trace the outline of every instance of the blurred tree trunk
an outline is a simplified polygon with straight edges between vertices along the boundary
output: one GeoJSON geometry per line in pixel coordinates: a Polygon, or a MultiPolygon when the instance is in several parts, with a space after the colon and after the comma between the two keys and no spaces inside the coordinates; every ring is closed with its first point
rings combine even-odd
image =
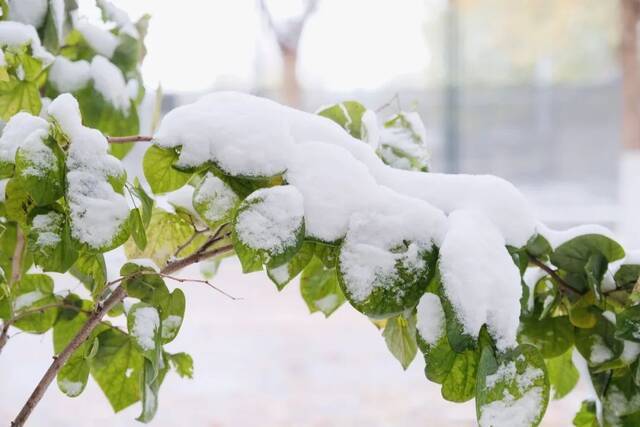
{"type": "Polygon", "coordinates": [[[282,77],[279,96],[281,101],[292,107],[301,107],[301,90],[296,72],[298,57],[298,50],[300,38],[304,27],[309,17],[315,10],[318,0],[299,0],[303,3],[302,12],[297,16],[290,16],[283,19],[279,19],[271,13],[268,7],[268,0],[260,0],[261,9],[271,29],[274,34],[280,50],[282,59],[282,77]]]}
{"type": "Polygon", "coordinates": [[[638,53],[638,36],[637,27],[640,16],[640,0],[620,0],[621,34],[620,52],[622,73],[622,91],[623,105],[622,130],[623,148],[628,149],[640,149],[640,71],[638,53]]]}

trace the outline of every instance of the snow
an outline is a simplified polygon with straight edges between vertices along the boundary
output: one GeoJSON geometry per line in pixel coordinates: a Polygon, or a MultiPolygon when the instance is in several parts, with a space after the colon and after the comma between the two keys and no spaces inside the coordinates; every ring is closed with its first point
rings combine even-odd
{"type": "Polygon", "coordinates": [[[543,403],[542,389],[539,387],[533,387],[517,399],[512,396],[506,391],[503,399],[492,402],[481,407],[479,423],[480,427],[528,427],[532,425],[539,414],[540,408],[543,403]]]}
{"type": "Polygon", "coordinates": [[[182,146],[177,166],[195,167],[211,160],[226,172],[235,176],[272,176],[282,173],[286,168],[287,153],[292,149],[292,139],[288,131],[285,114],[278,103],[257,97],[248,108],[247,103],[249,99],[253,101],[253,97],[220,91],[204,97],[195,103],[179,107],[171,111],[164,117],[154,138],[154,143],[161,147],[170,148],[182,146]]]}
{"type": "Polygon", "coordinates": [[[21,172],[28,176],[44,177],[48,171],[56,167],[57,159],[52,149],[45,145],[42,141],[48,136],[48,130],[38,129],[28,135],[20,149],[21,155],[29,162],[29,166],[21,172]]]}
{"type": "Polygon", "coordinates": [[[134,319],[131,333],[144,352],[155,349],[155,336],[157,331],[160,326],[160,320],[158,312],[154,307],[138,307],[133,313],[134,319]]]}
{"type": "Polygon", "coordinates": [[[162,321],[162,338],[167,339],[173,337],[182,324],[182,317],[175,315],[170,315],[162,321]]]}
{"type": "Polygon", "coordinates": [[[99,54],[111,59],[118,44],[118,39],[114,34],[91,23],[84,18],[75,19],[75,27],[82,35],[91,48],[95,50],[99,54]]]}
{"type": "Polygon", "coordinates": [[[220,221],[228,215],[230,211],[240,200],[233,190],[219,178],[208,172],[202,182],[196,189],[193,194],[193,205],[204,205],[206,208],[202,215],[207,222],[214,223],[220,221]]]}
{"type": "Polygon", "coordinates": [[[6,186],[9,180],[10,179],[3,179],[1,180],[0,181],[0,202],[1,202],[5,201],[6,195],[5,197],[5,192],[6,186]]]}
{"type": "Polygon", "coordinates": [[[33,26],[13,21],[0,21],[0,46],[19,47],[28,44],[31,46],[33,56],[41,61],[46,66],[50,64],[54,58],[51,54],[42,47],[38,34],[33,26]]]}
{"type": "Polygon", "coordinates": [[[620,359],[626,364],[631,365],[637,359],[640,354],[640,343],[632,342],[634,341],[623,340],[623,351],[621,355],[620,354],[620,359]]]}
{"type": "Polygon", "coordinates": [[[397,195],[390,191],[386,198],[381,197],[379,201],[388,201],[385,205],[376,206],[375,204],[351,215],[346,236],[340,254],[340,270],[344,278],[344,283],[355,301],[365,301],[373,290],[379,287],[393,286],[399,278],[397,266],[399,262],[407,272],[417,272],[423,270],[426,262],[422,256],[425,251],[430,251],[433,245],[439,243],[441,238],[440,233],[445,227],[446,219],[440,211],[421,201],[397,195]],[[404,252],[397,249],[403,247],[405,242],[409,244],[404,252]]]}
{"type": "Polygon", "coordinates": [[[62,45],[64,41],[65,34],[64,30],[66,15],[65,4],[65,0],[49,0],[50,10],[54,20],[55,29],[57,34],[59,44],[62,45]]]}
{"type": "Polygon", "coordinates": [[[41,248],[45,248],[57,245],[60,241],[60,237],[56,232],[63,215],[55,212],[48,212],[50,213],[36,215],[32,221],[32,231],[36,232],[38,237],[36,243],[37,247],[41,248]]]}
{"type": "Polygon", "coordinates": [[[69,380],[63,379],[59,379],[58,384],[59,388],[67,395],[73,397],[77,396],[82,392],[84,388],[84,384],[81,382],[74,382],[69,380]]]}
{"type": "Polygon", "coordinates": [[[454,211],[448,218],[449,228],[440,249],[439,265],[443,287],[446,295],[453,305],[466,333],[477,338],[481,327],[487,323],[490,332],[496,341],[497,349],[504,350],[516,344],[516,336],[519,323],[521,288],[519,272],[505,247],[505,240],[497,228],[485,217],[475,211],[454,211]]]}
{"type": "Polygon", "coordinates": [[[48,7],[48,0],[9,0],[8,4],[9,6],[9,15],[8,19],[11,21],[16,21],[38,28],[44,23],[48,7]]]}
{"type": "Polygon", "coordinates": [[[116,66],[103,56],[98,55],[93,58],[90,66],[91,74],[95,89],[108,101],[116,108],[124,112],[128,112],[130,107],[130,102],[129,93],[126,82],[122,73],[116,66]]]}
{"type": "Polygon", "coordinates": [[[91,68],[89,63],[85,60],[71,61],[63,56],[57,56],[49,71],[49,80],[58,92],[74,92],[86,87],[91,77],[91,68]]]}
{"type": "Polygon", "coordinates": [[[137,265],[141,267],[144,267],[152,269],[154,271],[158,272],[161,270],[160,269],[157,265],[152,259],[146,258],[137,258],[133,259],[129,259],[125,262],[130,263],[137,265]]]}
{"type": "Polygon", "coordinates": [[[611,230],[603,226],[594,224],[589,224],[581,225],[564,230],[554,230],[540,223],[537,226],[537,232],[547,239],[553,249],[554,249],[566,242],[576,237],[587,234],[598,234],[603,235],[615,240],[615,236],[611,230]]]}
{"type": "Polygon", "coordinates": [[[303,223],[304,212],[302,195],[294,186],[288,185],[257,190],[245,199],[246,209],[241,210],[237,218],[235,229],[239,240],[251,248],[266,250],[273,254],[281,253],[288,247],[294,245],[297,233],[303,223]]]}
{"type": "Polygon", "coordinates": [[[6,61],[4,53],[1,49],[0,52],[0,67],[6,67],[7,64],[6,61]]]}
{"type": "Polygon", "coordinates": [[[330,294],[322,298],[314,301],[314,303],[323,313],[329,312],[335,307],[338,301],[338,296],[335,294],[330,294]]]}
{"type": "Polygon", "coordinates": [[[612,359],[614,355],[612,351],[606,345],[602,337],[598,335],[593,335],[593,341],[590,350],[590,354],[589,361],[593,364],[597,365],[603,363],[612,359]]]}
{"type": "Polygon", "coordinates": [[[48,132],[49,128],[49,123],[43,119],[24,112],[19,112],[10,118],[6,125],[0,138],[0,161],[11,163],[15,163],[15,155],[18,148],[22,146],[29,135],[35,132],[40,131],[48,132]]]}
{"type": "Polygon", "coordinates": [[[108,181],[109,177],[122,176],[124,172],[119,161],[107,153],[108,144],[106,139],[99,131],[82,126],[78,102],[69,94],[62,94],[52,101],[47,110],[51,118],[59,125],[70,141],[66,160],[68,185],[67,196],[69,204],[73,237],[93,248],[108,246],[128,218],[129,212],[128,202],[123,195],[115,192],[108,181]]]}
{"type": "Polygon", "coordinates": [[[411,163],[407,157],[416,159],[420,165],[424,165],[428,166],[430,155],[426,145],[426,131],[423,123],[418,113],[414,112],[401,112],[390,119],[391,125],[380,128],[380,136],[379,149],[385,162],[393,167],[401,169],[411,169],[411,163]]]}
{"type": "Polygon", "coordinates": [[[103,10],[107,20],[112,21],[117,24],[121,32],[137,39],[139,36],[137,29],[127,13],[109,1],[105,0],[97,0],[97,5],[103,10]]]}
{"type": "Polygon", "coordinates": [[[17,311],[30,306],[45,296],[41,291],[35,290],[37,291],[32,291],[18,296],[14,299],[13,304],[13,310],[17,311]]]}
{"type": "Polygon", "coordinates": [[[494,388],[498,383],[509,383],[515,381],[520,392],[522,392],[533,385],[535,380],[543,376],[544,374],[542,370],[528,366],[523,373],[518,373],[515,361],[511,361],[504,364],[499,365],[497,370],[494,374],[486,376],[486,387],[490,389],[494,388]]]}
{"type": "Polygon", "coordinates": [[[445,330],[445,314],[440,300],[437,295],[430,293],[425,293],[421,298],[417,307],[417,320],[416,327],[421,338],[429,345],[435,345],[444,334],[445,330]]]}

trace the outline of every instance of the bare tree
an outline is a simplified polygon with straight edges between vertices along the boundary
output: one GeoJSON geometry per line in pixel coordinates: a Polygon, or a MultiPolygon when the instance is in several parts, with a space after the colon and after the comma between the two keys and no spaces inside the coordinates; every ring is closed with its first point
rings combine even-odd
{"type": "Polygon", "coordinates": [[[294,107],[299,107],[301,100],[300,88],[296,72],[299,42],[305,24],[317,6],[318,0],[300,0],[302,4],[302,8],[301,13],[282,19],[277,19],[268,8],[268,0],[260,0],[259,2],[262,13],[264,14],[278,44],[282,57],[283,66],[282,75],[281,92],[280,96],[283,102],[294,107]]]}
{"type": "Polygon", "coordinates": [[[625,149],[640,149],[640,68],[638,62],[638,34],[637,27],[640,16],[640,0],[620,0],[621,33],[620,52],[622,75],[622,90],[623,106],[622,131],[623,145],[625,149]]]}

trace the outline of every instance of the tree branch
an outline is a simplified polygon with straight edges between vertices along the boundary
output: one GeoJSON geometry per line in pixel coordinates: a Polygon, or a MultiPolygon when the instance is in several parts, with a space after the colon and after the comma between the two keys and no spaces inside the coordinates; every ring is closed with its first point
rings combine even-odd
{"type": "Polygon", "coordinates": [[[570,294],[575,297],[578,297],[582,294],[568,284],[564,279],[557,274],[557,272],[548,266],[543,262],[537,258],[529,254],[530,261],[538,267],[545,271],[553,280],[560,289],[564,293],[570,294]]]}
{"type": "Polygon", "coordinates": [[[107,139],[108,143],[113,144],[125,143],[136,142],[147,142],[152,140],[153,138],[152,136],[132,135],[131,136],[109,137],[107,139]]]}
{"type": "MultiPolygon", "coordinates": [[[[68,360],[73,353],[90,335],[106,314],[110,310],[124,299],[126,291],[120,284],[103,303],[99,304],[91,313],[87,321],[76,335],[69,343],[64,350],[54,357],[54,360],[37,385],[18,415],[11,424],[12,427],[22,427],[60,370],[68,360]]],[[[233,249],[233,245],[228,245],[207,252],[197,253],[179,260],[174,261],[168,264],[161,270],[161,274],[167,275],[207,258],[215,256],[233,249]]],[[[116,279],[118,283],[123,279],[116,279]]]]}

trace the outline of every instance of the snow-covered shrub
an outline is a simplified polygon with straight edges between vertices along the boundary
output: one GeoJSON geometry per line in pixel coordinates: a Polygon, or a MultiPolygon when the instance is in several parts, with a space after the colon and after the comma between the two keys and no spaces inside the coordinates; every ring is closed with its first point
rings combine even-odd
{"type": "Polygon", "coordinates": [[[536,426],[541,422],[550,398],[562,398],[579,380],[572,353],[584,358],[599,402],[585,402],[574,420],[576,426],[631,426],[640,423],[640,307],[637,303],[640,255],[624,250],[606,229],[589,225],[558,233],[537,221],[523,195],[509,183],[497,177],[429,173],[424,125],[415,113],[399,111],[379,124],[377,115],[353,100],[325,107],[316,114],[301,112],[262,98],[231,92],[214,93],[167,113],[153,137],[139,137],[136,107],[143,89],[138,67],[144,52],[145,21],[135,23],[107,1],[99,1],[109,31],[84,20],[74,11],[73,0],[0,1],[0,117],[7,122],[0,137],[0,318],[3,322],[0,349],[6,344],[10,327],[37,335],[52,330],[56,358],[13,425],[22,426],[52,380],[71,398],[80,395],[92,375],[116,412],[139,401],[143,404],[139,421],[149,422],[156,412],[159,387],[170,368],[182,376],[192,376],[192,360],[186,353],[168,353],[163,347],[178,335],[185,313],[185,294],[179,289],[170,292],[164,280],[188,281],[171,275],[189,264],[218,261],[235,253],[245,272],[264,270],[280,290],[300,274],[301,293],[310,310],[330,315],[346,301],[381,329],[387,346],[405,369],[421,350],[427,379],[441,385],[443,398],[455,402],[475,400],[481,427],[536,426]],[[147,183],[131,182],[119,158],[127,153],[113,136],[132,135],[129,140],[152,139],[142,164],[147,183]],[[74,275],[89,292],[59,294],[49,271],[74,275]],[[108,277],[104,253],[119,248],[128,256],[116,278],[108,277]],[[123,306],[125,295],[136,302],[123,306]]]}

